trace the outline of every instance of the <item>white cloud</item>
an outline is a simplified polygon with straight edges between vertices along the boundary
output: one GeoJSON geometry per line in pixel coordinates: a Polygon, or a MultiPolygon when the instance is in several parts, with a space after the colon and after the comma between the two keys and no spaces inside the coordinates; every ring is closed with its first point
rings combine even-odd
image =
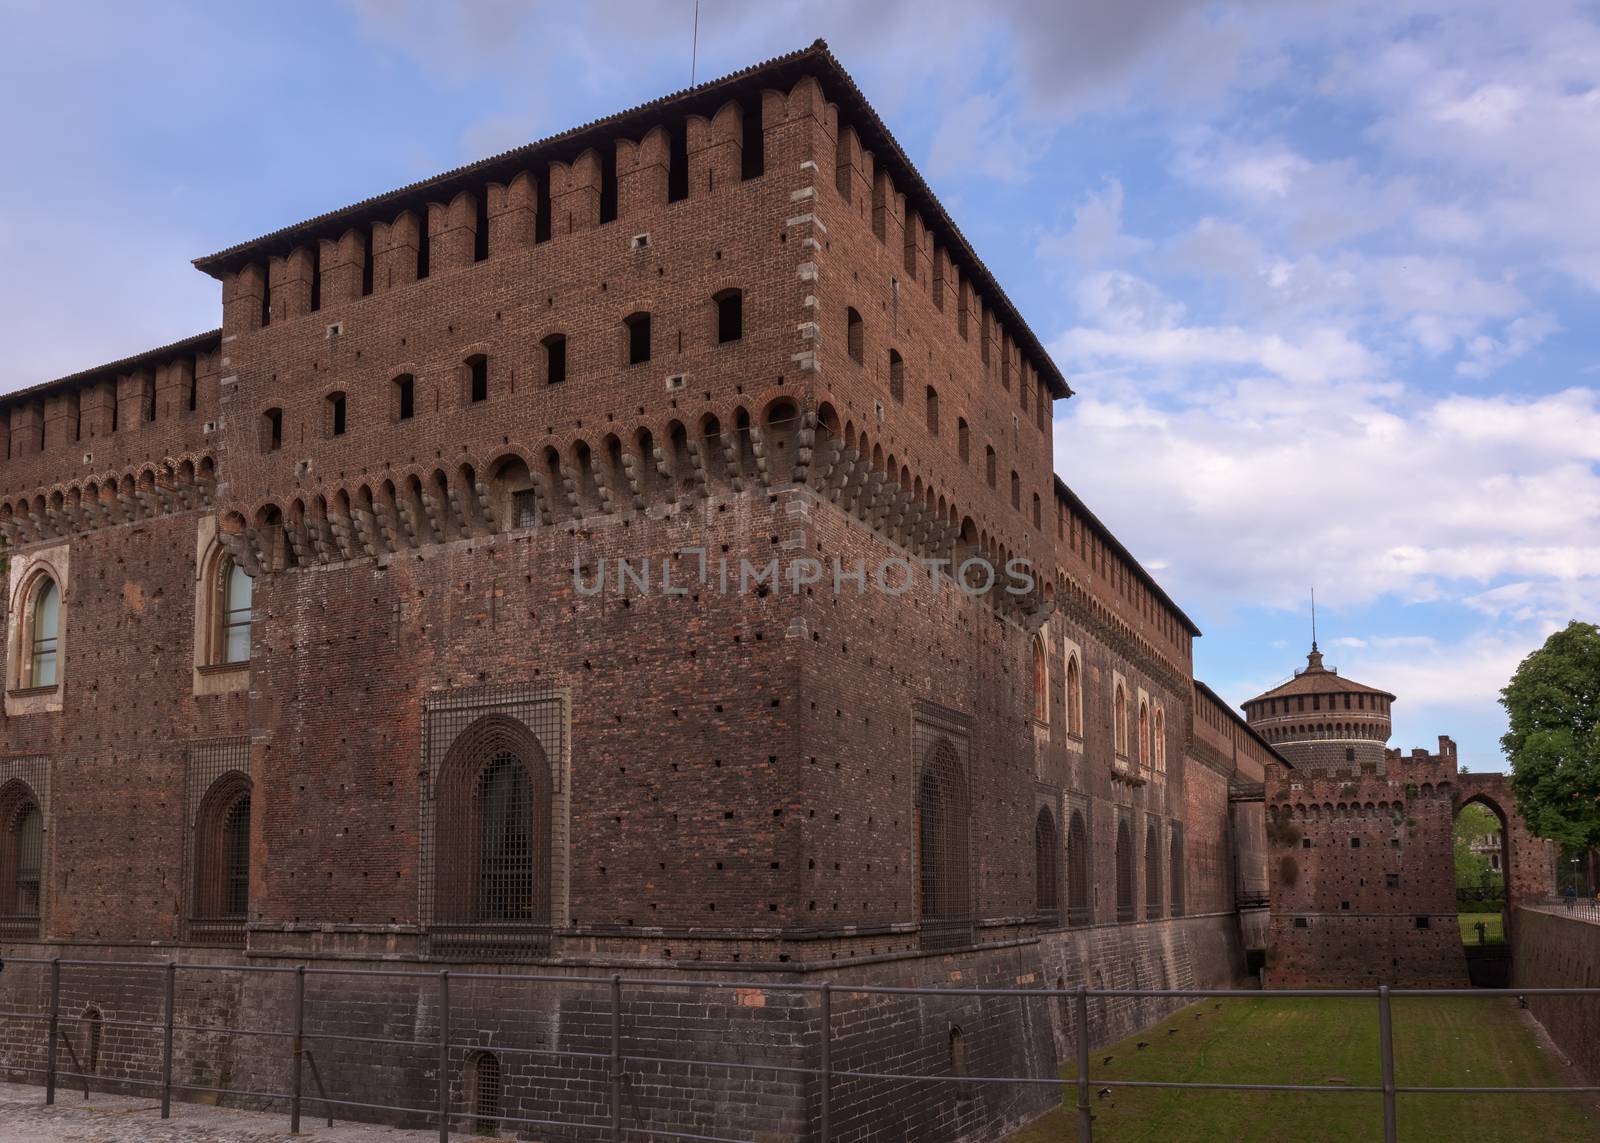
{"type": "Polygon", "coordinates": [[[1040,253],[1050,256],[1063,256],[1075,267],[1085,269],[1138,255],[1152,246],[1149,240],[1125,233],[1122,222],[1124,195],[1121,181],[1107,178],[1102,190],[1088,193],[1075,207],[1073,225],[1064,233],[1046,236],[1040,243],[1040,253]]]}

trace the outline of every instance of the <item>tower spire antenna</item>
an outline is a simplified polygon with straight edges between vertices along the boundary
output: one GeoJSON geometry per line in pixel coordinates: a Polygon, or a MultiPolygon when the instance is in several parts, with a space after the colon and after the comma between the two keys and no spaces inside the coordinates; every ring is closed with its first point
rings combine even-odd
{"type": "Polygon", "coordinates": [[[1312,650],[1317,651],[1316,609],[1315,600],[1315,590],[1313,585],[1310,590],[1311,612],[1312,642],[1312,650]]]}
{"type": "Polygon", "coordinates": [[[691,66],[691,88],[695,86],[697,70],[698,22],[698,18],[700,5],[699,0],[695,0],[693,19],[691,66]]]}

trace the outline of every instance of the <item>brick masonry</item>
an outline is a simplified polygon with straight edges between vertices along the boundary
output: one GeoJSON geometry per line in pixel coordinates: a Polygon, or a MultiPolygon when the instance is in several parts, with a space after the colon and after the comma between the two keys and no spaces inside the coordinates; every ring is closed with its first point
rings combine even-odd
{"type": "MultiPolygon", "coordinates": [[[[814,1089],[784,1073],[741,1074],[713,1062],[811,1060],[814,997],[784,983],[1221,984],[1238,978],[1260,922],[1235,908],[1243,887],[1266,882],[1265,770],[1279,756],[1192,676],[1193,625],[1052,469],[1051,408],[1066,384],[834,59],[821,46],[199,261],[221,286],[221,330],[5,397],[0,496],[13,649],[0,734],[0,771],[48,808],[37,932],[7,919],[5,954],[215,963],[179,990],[186,1022],[282,1025],[288,974],[241,976],[237,965],[470,969],[435,939],[439,855],[457,846],[434,811],[442,743],[423,741],[429,705],[538,692],[552,795],[549,932],[511,959],[562,977],[646,971],[684,984],[629,1002],[623,1027],[642,1054],[689,1045],[707,1065],[639,1077],[627,1113],[641,1123],[802,1138],[817,1114],[814,1089]],[[194,776],[243,739],[251,792],[249,910],[232,949],[200,942],[194,776]],[[959,942],[935,944],[925,923],[917,802],[926,726],[963,726],[959,942]],[[254,576],[250,662],[209,662],[210,572],[224,553],[254,576]],[[719,568],[805,558],[842,568],[915,565],[906,591],[787,581],[723,592],[719,568]],[[64,586],[60,685],[31,689],[18,675],[31,586],[47,573],[64,586]],[[977,557],[1034,568],[1031,592],[966,594],[915,562],[977,557]],[[742,336],[721,341],[716,297],[741,290],[742,336]],[[764,982],[759,1000],[692,988],[733,974],[764,982]],[[649,313],[650,360],[630,365],[627,319],[649,313]],[[652,568],[650,589],[616,579],[619,559],[652,568]],[[554,381],[547,343],[564,335],[566,378],[554,381]]],[[[835,1018],[842,1056],[870,1069],[952,1072],[932,1090],[869,1084],[841,1093],[845,1139],[987,1138],[1054,1102],[1047,1089],[976,1091],[958,1081],[953,1026],[968,1068],[1049,1072],[1067,1044],[1059,1006],[844,1000],[835,1018]]],[[[593,986],[539,988],[472,981],[451,1024],[490,1047],[591,1051],[610,1034],[593,986]]],[[[317,977],[307,1018],[324,1033],[425,1041],[438,1027],[430,983],[317,977]]],[[[151,1019],[158,970],[73,969],[62,1011],[101,1007],[103,1080],[131,1084],[152,1074],[150,1032],[109,1022],[151,1019]]],[[[431,1101],[430,1053],[332,1041],[315,1050],[327,1082],[359,1102],[431,1101]]],[[[565,1119],[603,1114],[594,1066],[505,1055],[506,1114],[565,1119]]],[[[196,1087],[278,1091],[272,1055],[196,1032],[179,1065],[196,1087]]],[[[1097,1044],[1156,1019],[1163,1007],[1127,1002],[1091,1013],[1097,1044]]],[[[38,1005],[40,970],[17,963],[0,981],[0,1002],[38,1005]]],[[[5,1023],[3,1068],[38,1067],[37,1038],[5,1023]]],[[[452,1058],[457,1109],[468,1107],[466,1047],[452,1058]]]]}
{"type": "MultiPolygon", "coordinates": [[[[1514,988],[1600,988],[1600,923],[1562,915],[1558,906],[1553,909],[1520,908],[1516,913],[1511,935],[1514,988]]],[[[1600,1083],[1600,995],[1581,996],[1528,996],[1527,1006],[1563,1053],[1582,1071],[1588,1084],[1600,1083]]]]}

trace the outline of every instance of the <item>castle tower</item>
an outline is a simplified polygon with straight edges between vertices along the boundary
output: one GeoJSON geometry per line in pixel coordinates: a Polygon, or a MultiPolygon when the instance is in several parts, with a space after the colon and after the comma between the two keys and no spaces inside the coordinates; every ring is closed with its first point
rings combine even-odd
{"type": "Polygon", "coordinates": [[[1313,641],[1306,666],[1287,681],[1242,704],[1250,727],[1276,748],[1297,769],[1320,769],[1369,764],[1384,772],[1385,746],[1391,734],[1390,708],[1395,696],[1389,692],[1340,676],[1337,670],[1325,666],[1317,644],[1313,641]]]}

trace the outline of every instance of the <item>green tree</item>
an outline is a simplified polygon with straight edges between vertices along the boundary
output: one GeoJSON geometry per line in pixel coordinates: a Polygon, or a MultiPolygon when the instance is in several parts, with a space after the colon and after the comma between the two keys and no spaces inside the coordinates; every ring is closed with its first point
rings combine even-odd
{"type": "Polygon", "coordinates": [[[1454,851],[1457,888],[1482,893],[1488,891],[1495,883],[1495,874],[1487,855],[1472,850],[1472,843],[1479,840],[1498,839],[1500,831],[1499,819],[1484,806],[1474,803],[1464,807],[1457,816],[1454,828],[1454,851]]]}
{"type": "Polygon", "coordinates": [[[1534,833],[1573,848],[1600,847],[1600,627],[1575,621],[1549,637],[1541,648],[1525,658],[1500,696],[1511,726],[1501,740],[1512,769],[1511,784],[1519,812],[1534,833]]]}

